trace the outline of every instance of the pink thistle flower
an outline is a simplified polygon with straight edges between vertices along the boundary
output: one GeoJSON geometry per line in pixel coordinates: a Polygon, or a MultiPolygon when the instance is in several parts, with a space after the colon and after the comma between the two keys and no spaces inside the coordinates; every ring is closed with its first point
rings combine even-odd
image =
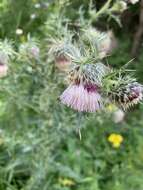
{"type": "Polygon", "coordinates": [[[101,109],[102,107],[102,103],[100,94],[98,92],[98,87],[96,85],[88,84],[84,86],[81,84],[71,84],[63,93],[60,97],[61,102],[66,105],[80,112],[94,112],[101,109]]]}

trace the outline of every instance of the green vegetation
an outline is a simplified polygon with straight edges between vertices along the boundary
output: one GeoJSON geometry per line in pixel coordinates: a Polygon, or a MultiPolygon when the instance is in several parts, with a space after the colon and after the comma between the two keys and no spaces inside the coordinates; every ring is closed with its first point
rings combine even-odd
{"type": "MultiPolygon", "coordinates": [[[[59,97],[65,88],[66,84],[65,78],[65,74],[59,71],[54,64],[54,59],[48,52],[51,41],[57,37],[65,37],[67,32],[66,23],[69,23],[70,32],[75,34],[74,39],[78,38],[78,32],[79,28],[88,26],[92,23],[93,27],[97,25],[106,28],[110,27],[114,29],[118,40],[118,48],[108,57],[103,61],[115,68],[119,68],[127,63],[131,60],[130,51],[132,44],[132,39],[133,33],[129,35],[124,28],[124,24],[121,29],[118,24],[118,17],[113,18],[106,14],[101,17],[101,23],[92,20],[92,16],[88,13],[91,12],[88,0],[81,1],[51,0],[0,0],[0,35],[1,39],[0,46],[0,54],[2,51],[7,59],[9,69],[6,77],[0,79],[0,190],[143,190],[143,108],[142,104],[138,105],[126,112],[124,120],[119,123],[115,123],[112,118],[115,109],[113,105],[108,106],[106,112],[92,113],[79,113],[61,104],[59,97]],[[116,134],[123,138],[118,147],[113,147],[118,139],[113,139],[109,140],[109,137],[116,134]],[[33,47],[38,49],[32,51],[33,47]]],[[[138,59],[133,61],[129,64],[129,68],[136,70],[136,76],[139,82],[143,82],[143,56],[141,52],[138,59]]],[[[134,9],[138,10],[138,5],[129,5],[129,9],[134,9]]],[[[102,6],[105,1],[98,3],[95,1],[98,9],[102,6]]]]}

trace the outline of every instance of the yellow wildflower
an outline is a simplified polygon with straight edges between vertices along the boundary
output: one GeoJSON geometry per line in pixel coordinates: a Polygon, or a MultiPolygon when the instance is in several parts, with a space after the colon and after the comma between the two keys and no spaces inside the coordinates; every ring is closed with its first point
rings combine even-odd
{"type": "Polygon", "coordinates": [[[59,183],[64,186],[70,186],[68,187],[75,185],[75,182],[73,180],[65,178],[59,178],[59,183]]]}
{"type": "Polygon", "coordinates": [[[112,142],[113,147],[115,148],[119,148],[121,144],[123,141],[123,137],[119,134],[113,134],[115,133],[111,134],[108,138],[108,140],[111,144],[112,142]]]}

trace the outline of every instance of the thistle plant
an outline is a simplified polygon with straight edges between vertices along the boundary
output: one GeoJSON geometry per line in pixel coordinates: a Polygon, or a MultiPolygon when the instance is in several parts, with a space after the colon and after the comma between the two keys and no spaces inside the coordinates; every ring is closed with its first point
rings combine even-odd
{"type": "Polygon", "coordinates": [[[19,47],[19,56],[22,56],[18,58],[21,59],[25,59],[23,60],[27,59],[25,60],[33,59],[37,59],[37,60],[39,59],[40,51],[39,46],[39,42],[36,40],[29,37],[31,36],[27,36],[27,38],[26,42],[21,43],[19,47]]]}
{"type": "Polygon", "coordinates": [[[135,104],[139,103],[142,99],[142,85],[136,82],[137,81],[124,71],[120,70],[119,71],[115,71],[108,66],[104,64],[103,58],[107,57],[111,46],[111,38],[107,33],[98,31],[93,29],[87,30],[81,30],[78,35],[79,36],[76,40],[72,37],[62,41],[55,41],[50,49],[49,54],[53,54],[55,57],[57,67],[62,68],[68,67],[69,69],[67,74],[67,78],[69,82],[69,86],[63,93],[60,97],[61,102],[66,105],[78,111],[93,112],[102,109],[104,104],[104,100],[110,99],[108,100],[115,103],[120,107],[125,109],[135,104]],[[80,38],[80,32],[82,33],[80,38]],[[66,40],[70,38],[70,41],[66,40]]]}
{"type": "Polygon", "coordinates": [[[48,53],[49,55],[53,55],[55,63],[55,66],[61,70],[62,71],[67,71],[71,64],[71,58],[70,56],[74,55],[78,56],[78,49],[73,45],[71,41],[72,41],[72,37],[71,36],[69,40],[69,38],[67,39],[65,38],[60,40],[58,39],[53,39],[51,40],[51,44],[50,49],[48,53]]]}
{"type": "MultiPolygon", "coordinates": [[[[136,1],[118,1],[108,0],[99,11],[91,6],[90,14],[85,6],[81,7],[78,13],[75,10],[74,3],[83,3],[83,1],[56,0],[50,1],[46,4],[41,0],[25,1],[21,0],[23,6],[27,2],[26,7],[22,6],[16,9],[21,11],[23,7],[27,10],[20,14],[17,21],[11,17],[15,24],[9,28],[15,28],[11,32],[12,39],[16,41],[6,40],[0,40],[0,135],[0,190],[40,190],[53,190],[74,189],[83,190],[87,189],[91,190],[126,189],[143,189],[143,186],[140,187],[142,172],[138,166],[142,166],[142,120],[138,122],[139,128],[136,127],[136,122],[130,118],[131,122],[126,124],[126,120],[122,123],[124,116],[126,110],[142,101],[143,87],[132,75],[133,71],[128,71],[125,67],[117,69],[111,67],[109,58],[116,47],[112,44],[114,36],[112,30],[102,31],[96,27],[96,21],[103,17],[108,19],[116,17],[118,20],[128,2],[133,3],[136,1]],[[112,105],[116,108],[112,111],[113,123],[108,117],[111,112],[106,108],[112,105]],[[137,147],[137,134],[139,134],[140,147],[137,147]],[[16,30],[22,28],[22,30],[16,36],[16,30]],[[44,12],[44,19],[39,15],[44,12]],[[26,16],[25,22],[20,21],[26,16]],[[131,124],[135,126],[128,130],[131,124]],[[71,10],[73,10],[73,15],[70,16],[71,10]],[[129,157],[130,156],[135,152],[135,156],[129,157]],[[135,185],[131,186],[134,179],[135,185]],[[65,8],[68,14],[65,15],[65,8]],[[45,22],[45,15],[48,20],[45,22]],[[123,126],[118,128],[118,124],[123,126]],[[32,25],[33,29],[29,30],[32,25]]],[[[19,3],[11,1],[12,6],[19,5],[19,3]]],[[[8,12],[11,10],[7,5],[8,12]]],[[[7,33],[10,33],[6,27],[7,33]]]]}
{"type": "Polygon", "coordinates": [[[7,64],[10,58],[14,58],[14,57],[16,53],[13,49],[12,42],[11,42],[6,39],[3,41],[1,39],[0,44],[0,62],[4,64],[7,64]]]}
{"type": "MultiPolygon", "coordinates": [[[[64,91],[60,98],[62,103],[63,103],[78,111],[89,112],[94,112],[101,109],[108,99],[124,109],[126,109],[138,103],[142,100],[142,96],[143,90],[142,85],[136,82],[136,79],[132,78],[129,73],[127,73],[123,70],[115,71],[108,66],[105,66],[103,58],[107,57],[111,44],[111,40],[107,33],[103,33],[95,30],[89,30],[85,31],[78,40],[78,50],[77,47],[78,57],[75,51],[69,51],[70,48],[64,48],[64,54],[70,57],[70,61],[71,69],[68,74],[69,83],[69,87],[64,91]],[[101,52],[103,54],[104,51],[104,56],[101,56],[101,52]]],[[[75,43],[73,38],[73,43],[70,47],[74,47],[75,43]]],[[[65,42],[65,46],[69,47],[65,42]]]]}
{"type": "Polygon", "coordinates": [[[62,102],[63,103],[75,109],[75,110],[82,111],[93,112],[102,108],[102,102],[100,94],[101,79],[104,75],[106,73],[105,69],[107,69],[105,67],[103,71],[103,67],[101,63],[100,63],[96,65],[98,66],[97,67],[93,65],[89,64],[90,65],[86,64],[80,67],[81,66],[77,66],[72,69],[73,70],[69,72],[69,77],[70,85],[63,93],[60,98],[62,102]],[[100,72],[100,74],[97,73],[100,72]]]}
{"type": "Polygon", "coordinates": [[[85,44],[86,45],[90,48],[91,53],[93,53],[97,60],[98,59],[103,59],[105,57],[109,56],[113,49],[115,49],[117,46],[117,41],[112,31],[102,32],[92,27],[93,28],[91,28],[84,30],[83,31],[82,37],[81,39],[85,44]]]}
{"type": "Polygon", "coordinates": [[[93,21],[97,21],[100,17],[104,16],[108,16],[110,19],[110,17],[114,19],[120,24],[119,18],[120,14],[126,10],[127,8],[127,3],[129,3],[124,0],[119,0],[111,1],[113,0],[109,0],[107,1],[106,1],[102,8],[98,11],[96,11],[93,9],[92,9],[89,11],[91,18],[93,21]]]}
{"type": "MultiPolygon", "coordinates": [[[[82,104],[84,106],[84,101],[88,104],[85,107],[92,106],[99,107],[101,106],[96,106],[97,102],[101,105],[100,99],[95,97],[92,99],[96,100],[95,104],[93,101],[88,103],[88,99],[91,100],[90,93],[93,92],[100,92],[100,96],[104,95],[103,96],[102,102],[105,98],[105,101],[108,97],[112,102],[117,103],[117,105],[125,109],[133,105],[138,103],[142,100],[143,86],[137,82],[136,83],[136,79],[132,78],[129,74],[125,75],[119,71],[114,72],[116,73],[116,74],[109,68],[102,63],[92,63],[88,64],[75,66],[74,67],[69,74],[70,84],[75,85],[76,85],[76,88],[71,86],[65,91],[61,97],[61,101],[65,104],[74,108],[75,109],[82,111],[88,111],[88,108],[83,108],[81,108],[82,104]],[[89,95],[86,94],[86,91],[88,91],[89,95]]],[[[93,112],[97,109],[93,108],[93,112]]]]}

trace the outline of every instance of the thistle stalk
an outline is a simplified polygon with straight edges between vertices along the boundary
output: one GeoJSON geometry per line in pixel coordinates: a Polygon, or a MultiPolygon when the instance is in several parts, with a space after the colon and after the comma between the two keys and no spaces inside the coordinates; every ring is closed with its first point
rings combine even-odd
{"type": "Polygon", "coordinates": [[[92,17],[92,21],[96,21],[102,14],[106,13],[109,8],[112,1],[113,0],[108,0],[98,12],[93,16],[92,17]]]}

